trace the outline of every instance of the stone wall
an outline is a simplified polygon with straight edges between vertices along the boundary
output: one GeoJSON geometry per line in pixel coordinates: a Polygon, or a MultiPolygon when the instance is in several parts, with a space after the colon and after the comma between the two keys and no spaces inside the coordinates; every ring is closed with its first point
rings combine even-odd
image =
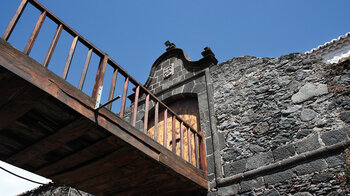
{"type": "Polygon", "coordinates": [[[344,195],[348,193],[345,187],[346,176],[344,170],[345,159],[343,151],[345,147],[349,146],[350,100],[349,96],[350,86],[349,60],[339,64],[328,65],[324,63],[318,58],[301,54],[291,54],[276,58],[237,57],[210,68],[210,72],[214,91],[214,106],[216,125],[215,130],[219,136],[218,138],[219,146],[220,160],[215,160],[218,172],[217,187],[212,189],[210,195],[232,195],[236,194],[267,195],[299,195],[302,191],[306,195],[326,195],[331,193],[344,195]]]}

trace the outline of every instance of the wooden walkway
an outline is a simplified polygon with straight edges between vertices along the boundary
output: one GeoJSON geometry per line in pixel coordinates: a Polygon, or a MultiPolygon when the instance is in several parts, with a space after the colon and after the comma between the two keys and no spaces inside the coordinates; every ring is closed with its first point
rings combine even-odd
{"type": "MultiPolygon", "coordinates": [[[[66,184],[96,195],[190,195],[196,192],[207,192],[207,174],[203,133],[196,131],[174,113],[105,54],[72,30],[40,4],[34,0],[27,1],[23,0],[15,15],[0,41],[0,159],[6,162],[53,180],[58,183],[66,184]],[[157,107],[164,109],[169,116],[181,123],[181,131],[186,130],[194,136],[195,163],[186,161],[174,151],[169,150],[145,133],[147,126],[142,130],[138,130],[134,127],[136,118],[138,98],[141,92],[149,99],[155,101],[157,107]],[[125,77],[124,92],[122,99],[121,111],[117,114],[113,113],[108,106],[95,110],[98,89],[103,82],[104,71],[107,63],[112,64],[116,71],[115,77],[119,73],[125,77]],[[19,51],[6,41],[10,35],[20,16],[25,6],[29,1],[42,12],[24,51],[19,51]],[[43,64],[38,63],[28,55],[37,35],[42,23],[46,16],[58,23],[58,28],[43,64]],[[49,62],[60,33],[63,28],[74,36],[72,45],[62,77],[58,76],[46,68],[49,62]],[[70,63],[77,40],[82,42],[90,48],[78,89],[65,80],[68,72],[70,63]],[[83,86],[89,59],[93,51],[101,56],[101,62],[97,72],[93,95],[89,96],[80,90],[83,86]],[[125,121],[123,117],[129,81],[136,86],[134,98],[134,108],[131,123],[125,121]]],[[[112,84],[110,92],[109,100],[113,101],[114,90],[112,84]]],[[[164,128],[164,132],[169,131],[175,132],[174,127],[171,131],[164,128]]]]}

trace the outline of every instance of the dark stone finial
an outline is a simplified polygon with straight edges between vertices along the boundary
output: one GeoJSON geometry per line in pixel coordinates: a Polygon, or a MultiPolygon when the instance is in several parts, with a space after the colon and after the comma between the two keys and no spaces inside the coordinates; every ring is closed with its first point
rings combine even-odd
{"type": "Polygon", "coordinates": [[[205,47],[203,52],[201,53],[203,57],[209,56],[214,57],[215,55],[212,51],[210,47],[206,46],[208,47],[205,47]]]}
{"type": "Polygon", "coordinates": [[[167,50],[166,48],[167,51],[171,49],[176,48],[176,45],[168,40],[169,41],[167,41],[164,43],[166,47],[167,45],[167,50]]]}

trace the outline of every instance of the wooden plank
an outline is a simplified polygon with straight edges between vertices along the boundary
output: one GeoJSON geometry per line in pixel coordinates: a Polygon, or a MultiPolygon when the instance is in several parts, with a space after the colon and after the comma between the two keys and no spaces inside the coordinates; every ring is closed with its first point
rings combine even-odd
{"type": "Polygon", "coordinates": [[[200,166],[202,167],[200,167],[203,171],[207,171],[207,162],[206,158],[205,143],[205,139],[201,137],[199,139],[199,148],[200,162],[200,166]]]}
{"type": "Polygon", "coordinates": [[[101,58],[100,63],[98,68],[94,85],[92,95],[93,100],[96,100],[98,95],[99,88],[103,85],[104,76],[107,64],[108,58],[107,54],[106,56],[105,54],[103,58],[101,58]]]}
{"type": "Polygon", "coordinates": [[[172,116],[172,152],[176,153],[176,135],[175,131],[176,123],[175,125],[176,120],[176,116],[172,116]]]}
{"type": "Polygon", "coordinates": [[[77,44],[78,38],[78,36],[76,36],[73,40],[68,55],[65,65],[62,76],[62,78],[66,80],[68,73],[71,63],[75,50],[77,44]]]}
{"type": "Polygon", "coordinates": [[[181,122],[180,125],[180,155],[184,160],[184,141],[183,126],[183,122],[181,122]]]}
{"type": "Polygon", "coordinates": [[[120,111],[119,115],[122,119],[123,118],[125,109],[127,94],[129,81],[129,77],[126,77],[125,80],[124,85],[122,98],[120,111]]]}
{"type": "Polygon", "coordinates": [[[37,174],[48,177],[52,176],[70,168],[75,167],[85,162],[93,159],[97,157],[116,150],[116,148],[120,148],[120,143],[117,138],[113,136],[108,137],[100,140],[83,149],[72,154],[52,163],[45,165],[39,169],[34,172],[37,173],[37,174]]]}
{"type": "Polygon", "coordinates": [[[57,175],[51,176],[50,179],[55,180],[59,182],[64,182],[68,184],[72,184],[74,185],[78,183],[89,179],[96,176],[103,174],[111,169],[124,166],[129,164],[135,160],[139,157],[139,152],[133,150],[129,147],[125,147],[99,158],[96,160],[86,163],[86,164],[76,168],[69,169],[57,175]]]}
{"type": "Polygon", "coordinates": [[[151,95],[147,94],[146,96],[145,103],[145,108],[144,123],[144,133],[147,134],[148,125],[148,121],[149,115],[148,117],[149,111],[149,96],[151,95]]]}
{"type": "Polygon", "coordinates": [[[89,49],[84,65],[82,73],[80,79],[78,87],[78,89],[82,90],[85,80],[87,72],[91,58],[92,53],[93,49],[89,49]]]}
{"type": "MultiPolygon", "coordinates": [[[[15,122],[15,121],[27,112],[33,108],[43,100],[47,97],[37,89],[34,87],[30,85],[24,85],[22,90],[22,88],[21,87],[17,87],[18,92],[11,97],[11,94],[7,94],[11,99],[7,100],[6,104],[0,105],[0,128],[3,128],[8,126],[15,122]]],[[[5,89],[1,88],[0,89],[4,94],[1,95],[6,95],[6,94],[6,93],[10,93],[5,89]]],[[[6,87],[11,88],[10,84],[6,87]]],[[[6,81],[9,82],[11,81],[6,81]]]]}
{"type": "Polygon", "coordinates": [[[14,15],[11,20],[6,29],[3,35],[2,34],[2,39],[6,40],[7,41],[17,23],[23,12],[28,2],[27,0],[22,0],[14,15]]]}
{"type": "Polygon", "coordinates": [[[44,11],[40,16],[37,22],[29,39],[27,43],[23,52],[28,55],[29,55],[30,52],[38,35],[44,21],[46,16],[46,11],[44,11]]]}
{"type": "Polygon", "coordinates": [[[78,183],[77,187],[84,189],[88,189],[92,187],[97,190],[101,190],[111,189],[111,187],[118,189],[121,187],[125,188],[130,186],[130,181],[137,182],[145,178],[146,175],[152,176],[152,173],[159,172],[159,167],[154,163],[150,165],[151,161],[140,158],[122,167],[116,167],[112,168],[106,172],[78,183]]]}
{"type": "Polygon", "coordinates": [[[163,137],[163,146],[166,147],[167,147],[167,116],[168,112],[166,108],[164,111],[164,122],[163,137]]]}
{"type": "Polygon", "coordinates": [[[138,106],[138,102],[139,96],[140,86],[137,86],[135,93],[134,106],[132,121],[132,126],[135,126],[136,124],[137,110],[138,106]]]}
{"type": "Polygon", "coordinates": [[[56,132],[38,141],[32,145],[16,153],[4,161],[17,166],[21,166],[26,163],[31,161],[31,160],[35,159],[39,156],[58,148],[66,143],[75,139],[79,137],[86,132],[93,128],[91,123],[87,123],[88,121],[84,118],[80,118],[65,126],[56,132]]]}
{"type": "Polygon", "coordinates": [[[62,30],[62,24],[60,24],[57,29],[51,43],[47,53],[44,60],[42,64],[43,64],[44,67],[48,67],[50,61],[56,46],[59,38],[61,34],[62,30]]]}
{"type": "Polygon", "coordinates": [[[192,165],[192,147],[191,142],[192,144],[190,134],[190,128],[187,128],[187,133],[188,147],[188,153],[189,161],[192,165]]]}
{"type": "MultiPolygon", "coordinates": [[[[118,73],[118,69],[114,69],[113,75],[112,78],[110,90],[109,94],[108,101],[111,101],[114,97],[115,90],[117,79],[118,73]]],[[[109,103],[107,107],[110,111],[112,108],[113,103],[109,103]]]]}
{"type": "Polygon", "coordinates": [[[198,137],[196,133],[194,133],[194,141],[195,145],[194,143],[195,150],[194,148],[195,152],[195,157],[196,163],[196,167],[199,168],[199,154],[198,150],[199,152],[198,143],[198,137]]]}
{"type": "Polygon", "coordinates": [[[155,112],[154,125],[154,140],[157,141],[158,137],[158,123],[159,107],[159,102],[156,102],[155,108],[155,112]]]}

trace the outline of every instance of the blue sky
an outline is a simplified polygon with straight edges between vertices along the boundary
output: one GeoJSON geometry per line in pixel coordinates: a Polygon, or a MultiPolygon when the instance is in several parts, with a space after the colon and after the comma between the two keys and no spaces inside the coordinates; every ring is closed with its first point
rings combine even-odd
{"type": "MultiPolygon", "coordinates": [[[[350,1],[346,0],[295,0],[291,1],[271,0],[244,0],[239,1],[229,0],[216,1],[200,0],[179,0],[175,1],[163,0],[126,0],[38,0],[46,7],[75,30],[103,51],[107,53],[137,80],[142,83],[146,81],[152,64],[165,50],[164,41],[169,40],[185,51],[193,61],[200,59],[203,48],[207,46],[211,47],[220,63],[234,57],[246,55],[262,57],[275,57],[294,52],[303,52],[307,51],[348,32],[350,24],[350,13],[348,9],[350,5],[350,1]]],[[[17,48],[23,49],[28,38],[40,13],[32,8],[28,7],[18,25],[9,41],[17,48]]],[[[41,62],[53,35],[56,26],[46,20],[42,31],[38,37],[38,44],[34,45],[33,51],[31,55],[41,62]]],[[[0,32],[2,35],[21,0],[8,0],[0,6],[0,32]]],[[[68,79],[76,82],[80,73],[74,71],[76,66],[81,66],[85,58],[86,52],[83,48],[78,50],[71,69],[73,74],[69,75],[68,79]]],[[[65,62],[68,49],[58,44],[58,48],[49,67],[54,68],[59,67],[65,62]]],[[[13,195],[13,193],[1,193],[7,187],[5,174],[0,172],[0,195],[13,195]]],[[[62,34],[61,42],[66,41],[69,48],[71,37],[62,34]]],[[[17,192],[21,192],[28,187],[21,190],[19,182],[17,192]]],[[[60,75],[60,70],[57,68],[56,72],[60,75]]]]}

